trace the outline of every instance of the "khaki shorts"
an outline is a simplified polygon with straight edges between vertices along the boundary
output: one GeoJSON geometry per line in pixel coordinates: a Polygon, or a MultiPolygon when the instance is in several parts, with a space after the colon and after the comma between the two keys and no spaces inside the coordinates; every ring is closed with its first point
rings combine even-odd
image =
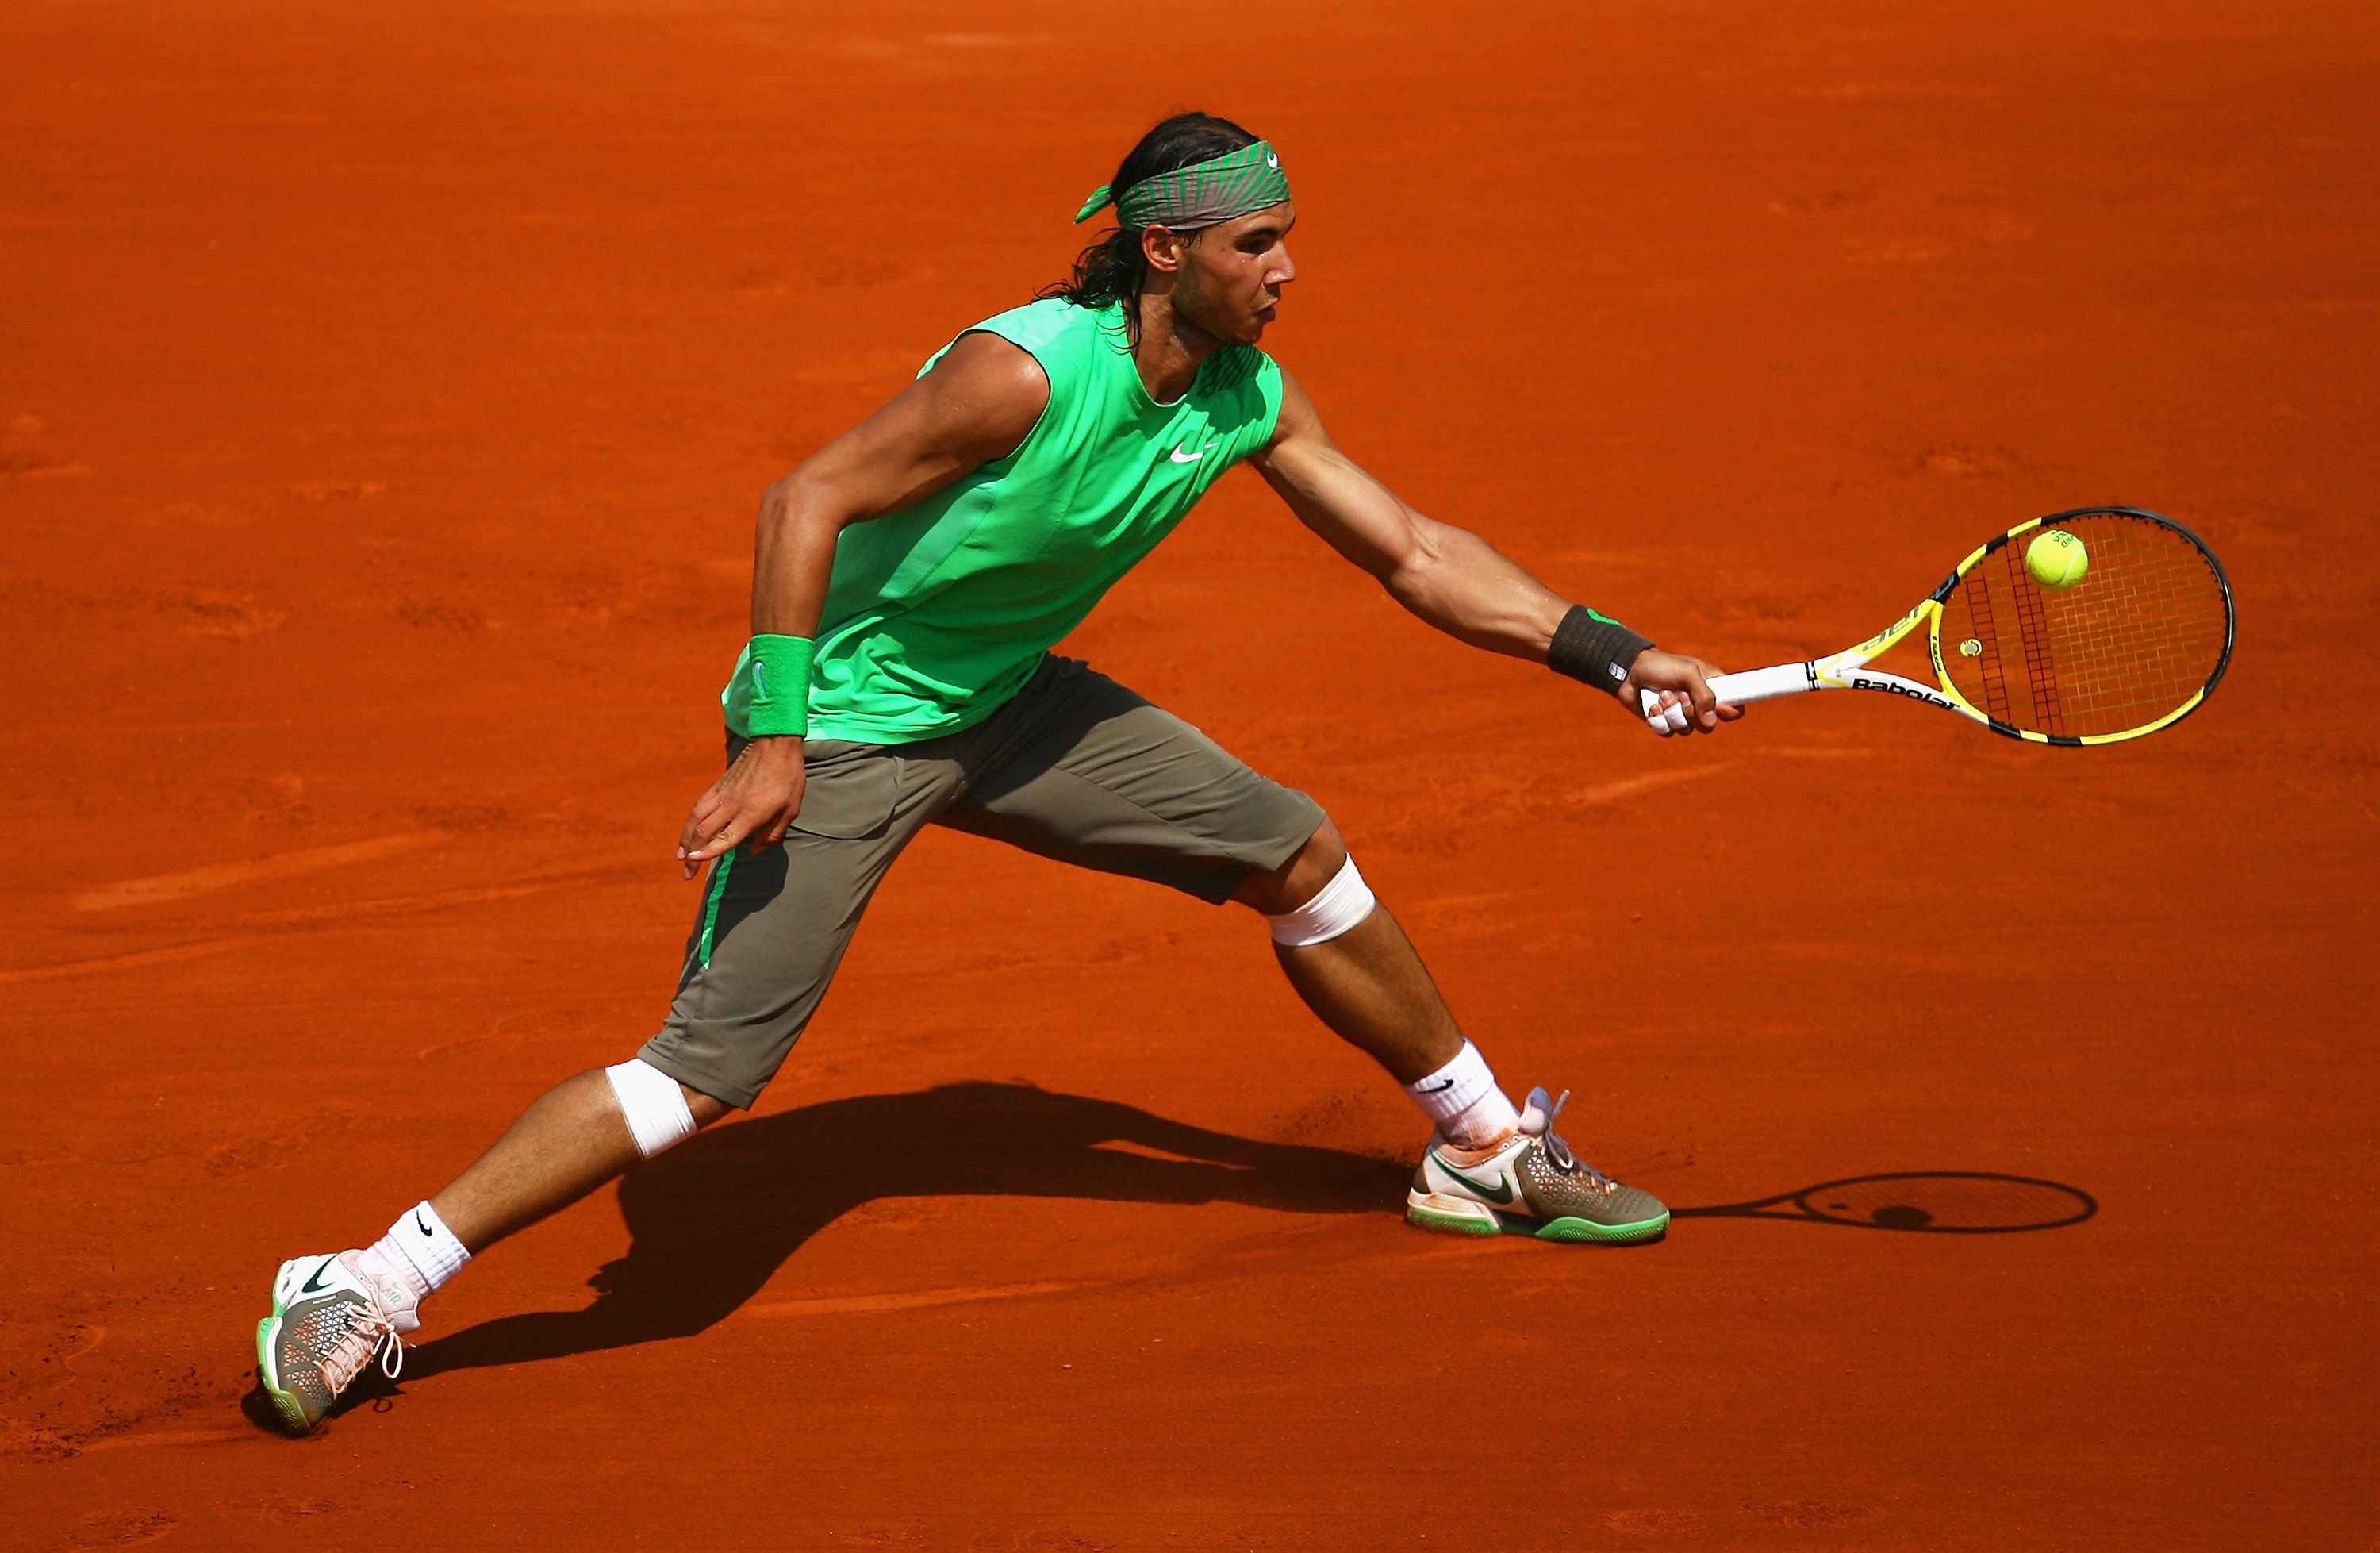
{"type": "Polygon", "coordinates": [[[783,845],[716,862],[698,911],[676,997],[663,1029],[642,1048],[643,1059],[693,1089],[741,1108],[757,1100],[817,1009],[878,883],[907,842],[929,822],[989,837],[1064,862],[1152,881],[1220,904],[1250,876],[1273,872],[1299,852],[1325,817],[1312,798],[1267,780],[1194,728],[1079,662],[1051,655],[1015,696],[980,725],[943,738],[896,746],[816,740],[807,744],[804,804],[783,845]]]}

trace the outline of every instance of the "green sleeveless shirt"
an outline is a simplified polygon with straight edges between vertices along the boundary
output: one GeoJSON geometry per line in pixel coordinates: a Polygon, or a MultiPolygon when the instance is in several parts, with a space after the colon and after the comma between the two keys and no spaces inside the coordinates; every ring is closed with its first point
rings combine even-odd
{"type": "MultiPolygon", "coordinates": [[[[839,538],[816,644],[808,709],[809,738],[900,744],[955,732],[986,718],[1029,679],[1046,651],[1083,619],[1104,593],[1170,532],[1224,470],[1261,448],[1273,434],[1281,403],[1281,370],[1258,349],[1229,348],[1208,359],[1182,399],[1162,405],[1150,397],[1125,347],[1120,305],[1099,311],[1047,299],[996,315],[964,333],[994,333],[1033,354],[1050,381],[1049,405],[1020,447],[910,507],[845,529],[839,538]]],[[[730,731],[745,733],[751,698],[748,651],[722,696],[730,731]]]]}

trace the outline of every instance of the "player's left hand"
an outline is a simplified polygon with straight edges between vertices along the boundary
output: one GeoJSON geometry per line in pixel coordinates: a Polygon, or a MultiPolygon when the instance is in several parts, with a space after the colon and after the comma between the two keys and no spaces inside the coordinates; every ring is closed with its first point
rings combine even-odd
{"type": "Polygon", "coordinates": [[[695,805],[682,831],[676,853],[685,877],[691,881],[701,865],[742,846],[751,855],[782,842],[802,805],[806,781],[804,740],[796,736],[773,736],[749,740],[729,767],[695,805]]]}
{"type": "Polygon", "coordinates": [[[1706,681],[1722,672],[1716,665],[1694,657],[1648,649],[1638,655],[1619,695],[1620,702],[1660,735],[1715,731],[1720,724],[1742,718],[1744,708],[1718,702],[1706,681]],[[1656,699],[1649,709],[1645,709],[1644,691],[1653,691],[1656,699]]]}

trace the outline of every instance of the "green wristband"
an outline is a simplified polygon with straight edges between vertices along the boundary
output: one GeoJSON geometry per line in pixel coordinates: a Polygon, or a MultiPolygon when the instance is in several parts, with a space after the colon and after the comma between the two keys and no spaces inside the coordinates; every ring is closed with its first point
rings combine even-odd
{"type": "Polygon", "coordinates": [[[747,737],[804,736],[808,730],[807,703],[815,645],[810,639],[775,634],[753,635],[747,649],[750,696],[745,731],[747,737]]]}

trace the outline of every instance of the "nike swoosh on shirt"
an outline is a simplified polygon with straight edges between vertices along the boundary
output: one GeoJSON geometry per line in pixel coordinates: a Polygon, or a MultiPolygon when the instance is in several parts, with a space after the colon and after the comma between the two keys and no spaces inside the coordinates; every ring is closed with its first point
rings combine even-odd
{"type": "Polygon", "coordinates": [[[1171,460],[1176,463],[1195,463],[1202,458],[1205,451],[1210,450],[1218,445],[1210,442],[1204,448],[1185,453],[1179,446],[1171,452],[1171,460]]]}
{"type": "Polygon", "coordinates": [[[1442,1156],[1434,1154],[1434,1158],[1442,1170],[1492,1203],[1507,1205],[1513,1201],[1515,1194],[1512,1185],[1500,1172],[1494,1177],[1492,1184],[1484,1183],[1449,1164],[1442,1156]]]}

